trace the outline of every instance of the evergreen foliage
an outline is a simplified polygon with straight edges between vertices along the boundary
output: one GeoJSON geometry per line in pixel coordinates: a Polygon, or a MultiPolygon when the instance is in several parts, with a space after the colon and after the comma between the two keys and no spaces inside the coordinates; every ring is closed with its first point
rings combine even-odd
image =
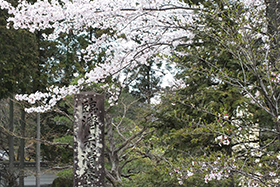
{"type": "Polygon", "coordinates": [[[36,42],[36,37],[31,33],[27,31],[23,30],[7,29],[6,24],[7,11],[1,9],[0,14],[0,70],[0,99],[5,98],[14,94],[15,93],[30,93],[33,91],[32,87],[32,83],[35,70],[36,63],[38,59],[38,52],[36,42]]]}

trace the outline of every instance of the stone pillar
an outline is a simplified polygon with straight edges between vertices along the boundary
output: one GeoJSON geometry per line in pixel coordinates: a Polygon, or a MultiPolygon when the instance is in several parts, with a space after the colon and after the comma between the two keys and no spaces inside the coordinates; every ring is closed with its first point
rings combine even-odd
{"type": "Polygon", "coordinates": [[[104,187],[105,172],[104,165],[104,96],[90,92],[83,92],[75,95],[75,101],[74,118],[75,122],[74,127],[74,187],[104,187]]]}

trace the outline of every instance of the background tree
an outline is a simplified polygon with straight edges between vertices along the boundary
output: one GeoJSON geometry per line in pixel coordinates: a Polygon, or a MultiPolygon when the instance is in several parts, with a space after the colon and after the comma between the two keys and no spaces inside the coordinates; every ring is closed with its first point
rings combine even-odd
{"type": "MultiPolygon", "coordinates": [[[[224,1],[220,4],[207,1],[207,12],[201,12],[199,20],[194,28],[194,36],[190,42],[184,45],[178,46],[173,58],[182,69],[177,76],[183,79],[184,88],[167,95],[162,105],[162,112],[159,117],[163,120],[160,127],[170,129],[170,131],[162,131],[168,138],[170,147],[166,153],[174,153],[174,164],[184,160],[176,168],[185,168],[184,175],[188,178],[188,172],[204,173],[204,182],[212,181],[211,185],[235,186],[235,183],[249,186],[255,183],[259,185],[276,185],[279,181],[272,179],[278,175],[278,161],[276,157],[278,152],[277,108],[278,98],[277,84],[273,78],[279,74],[273,72],[275,61],[269,57],[270,51],[268,46],[274,46],[274,38],[269,37],[271,32],[263,32],[267,27],[267,23],[264,18],[265,10],[261,8],[257,10],[237,2],[228,2],[224,1]],[[244,184],[245,177],[249,180],[248,184],[244,184]]],[[[186,185],[193,180],[187,179],[186,185]]],[[[184,183],[182,178],[179,182],[184,183]]],[[[179,174],[173,176],[181,176],[179,174]]]]}

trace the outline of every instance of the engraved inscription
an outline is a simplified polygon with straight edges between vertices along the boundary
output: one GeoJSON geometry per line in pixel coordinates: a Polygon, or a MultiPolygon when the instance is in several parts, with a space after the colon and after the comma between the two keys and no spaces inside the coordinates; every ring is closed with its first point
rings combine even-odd
{"type": "Polygon", "coordinates": [[[95,94],[79,94],[75,96],[75,115],[74,138],[74,180],[75,186],[89,186],[87,187],[96,186],[104,186],[104,150],[103,146],[104,142],[104,126],[103,122],[104,108],[104,101],[103,96],[99,102],[95,94]]]}

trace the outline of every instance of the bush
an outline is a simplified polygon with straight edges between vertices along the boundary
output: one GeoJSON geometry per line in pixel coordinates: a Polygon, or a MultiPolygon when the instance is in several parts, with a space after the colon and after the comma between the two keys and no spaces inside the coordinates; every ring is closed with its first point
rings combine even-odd
{"type": "Polygon", "coordinates": [[[67,169],[69,170],[64,170],[58,173],[57,172],[58,178],[55,179],[52,184],[52,187],[66,187],[73,186],[73,169],[67,169]]]}

